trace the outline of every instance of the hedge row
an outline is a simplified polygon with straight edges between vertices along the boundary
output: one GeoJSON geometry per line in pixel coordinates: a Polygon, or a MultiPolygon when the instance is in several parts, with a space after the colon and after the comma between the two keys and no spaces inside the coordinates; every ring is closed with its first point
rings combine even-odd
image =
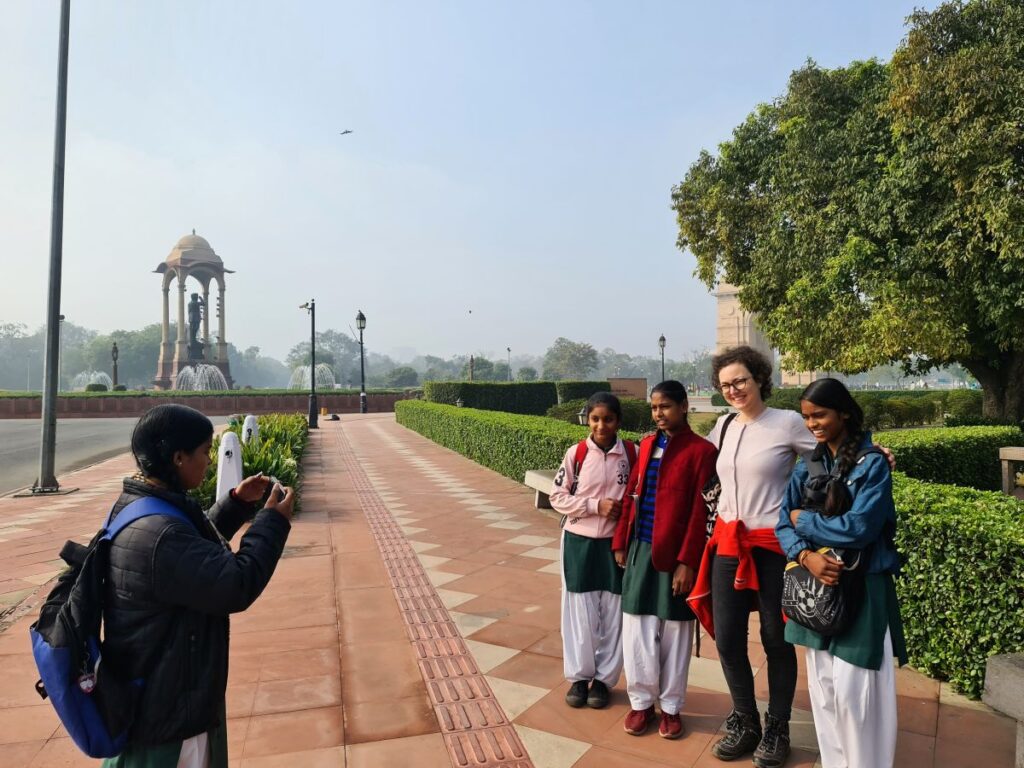
{"type": "Polygon", "coordinates": [[[433,381],[423,383],[424,399],[429,402],[450,405],[454,405],[461,399],[465,407],[486,410],[520,414],[542,415],[559,401],[555,382],[515,382],[511,383],[489,382],[445,382],[433,381]]]}
{"type": "Polygon", "coordinates": [[[986,659],[995,654],[1024,652],[1024,503],[1003,494],[923,482],[896,474],[894,493],[898,514],[897,545],[906,562],[897,583],[911,664],[930,676],[948,679],[956,688],[977,699],[983,688],[986,659]]]}
{"type": "Polygon", "coordinates": [[[557,402],[561,404],[571,400],[581,399],[585,400],[597,392],[609,392],[611,388],[609,381],[556,381],[557,402]]]}
{"type": "MultiPolygon", "coordinates": [[[[286,486],[297,486],[299,478],[299,463],[308,441],[308,426],[306,417],[300,414],[270,414],[258,416],[259,438],[242,445],[243,477],[262,472],[279,480],[286,486]]],[[[202,484],[192,493],[206,509],[215,501],[215,498],[219,446],[222,435],[218,435],[214,440],[211,450],[212,461],[202,484]]],[[[242,422],[233,419],[226,431],[231,431],[242,437],[242,422]]]]}
{"type": "Polygon", "coordinates": [[[876,438],[879,443],[890,448],[895,455],[898,469],[915,479],[936,483],[943,483],[985,490],[999,490],[1001,486],[1001,467],[998,456],[999,448],[1024,444],[1024,432],[1013,426],[933,428],[878,433],[876,438]]]}
{"type": "MultiPolygon", "coordinates": [[[[986,658],[993,654],[1024,651],[1024,504],[1002,494],[919,481],[897,473],[894,492],[899,518],[896,543],[907,561],[897,582],[911,662],[928,675],[946,678],[959,690],[976,698],[982,691],[986,658]]],[[[586,434],[585,428],[548,419],[454,408],[414,401],[396,403],[397,421],[431,439],[520,482],[528,469],[556,467],[568,446],[586,434]]],[[[897,454],[902,464],[907,461],[905,452],[897,454]]]]}
{"type": "MultiPolygon", "coordinates": [[[[654,428],[651,416],[651,407],[647,401],[633,398],[619,398],[623,412],[621,428],[627,430],[641,433],[646,432],[654,428]]],[[[585,405],[587,399],[572,399],[548,409],[546,416],[573,424],[578,424],[577,418],[580,411],[585,405]]]]}
{"type": "MultiPolygon", "coordinates": [[[[455,407],[420,401],[407,400],[396,403],[396,419],[398,423],[507,477],[522,483],[526,471],[536,469],[552,469],[560,465],[568,446],[586,437],[589,431],[583,427],[543,417],[455,407]]],[[[619,436],[636,440],[638,435],[622,430],[619,436]]]]}

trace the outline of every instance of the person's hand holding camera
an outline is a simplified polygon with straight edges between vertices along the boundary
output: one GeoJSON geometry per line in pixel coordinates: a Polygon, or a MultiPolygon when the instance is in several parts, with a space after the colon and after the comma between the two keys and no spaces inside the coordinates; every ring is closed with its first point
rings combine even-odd
{"type": "Polygon", "coordinates": [[[238,500],[249,504],[253,504],[262,500],[266,495],[273,480],[261,472],[244,479],[234,490],[234,497],[238,500]]]}
{"type": "Polygon", "coordinates": [[[294,489],[277,483],[272,490],[269,498],[265,505],[265,509],[271,509],[277,512],[290,521],[294,513],[294,489]]]}

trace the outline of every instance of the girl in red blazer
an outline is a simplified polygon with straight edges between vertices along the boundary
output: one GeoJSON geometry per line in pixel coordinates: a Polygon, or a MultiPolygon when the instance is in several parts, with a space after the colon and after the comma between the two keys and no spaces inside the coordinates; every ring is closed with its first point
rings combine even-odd
{"type": "Polygon", "coordinates": [[[717,450],[709,442],[693,433],[687,422],[688,399],[685,388],[677,381],[665,381],[652,389],[651,410],[658,431],[642,440],[638,459],[631,473],[613,543],[617,563],[625,569],[622,588],[624,666],[631,709],[625,720],[625,730],[632,735],[643,735],[654,718],[656,700],[662,711],[658,735],[672,740],[684,734],[679,714],[684,704],[695,616],[685,602],[700,564],[706,536],[706,511],[702,490],[714,473],[717,450]]]}

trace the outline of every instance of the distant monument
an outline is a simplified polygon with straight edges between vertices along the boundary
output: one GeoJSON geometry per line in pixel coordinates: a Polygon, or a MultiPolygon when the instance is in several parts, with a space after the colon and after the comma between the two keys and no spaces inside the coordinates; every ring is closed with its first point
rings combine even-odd
{"type": "MultiPolygon", "coordinates": [[[[776,358],[775,352],[758,327],[756,321],[756,314],[746,311],[740,304],[738,296],[740,287],[727,283],[720,283],[715,293],[717,300],[717,315],[716,352],[720,353],[728,348],[743,345],[747,345],[761,352],[774,362],[776,358]]],[[[794,372],[782,370],[781,375],[782,386],[804,386],[822,376],[817,372],[794,372]]]]}
{"type": "Polygon", "coordinates": [[[231,384],[225,333],[225,275],[234,272],[225,268],[222,260],[203,237],[197,236],[194,231],[178,241],[164,262],[158,265],[154,272],[162,274],[163,308],[161,345],[154,385],[161,389],[173,389],[178,373],[190,365],[208,364],[219,369],[229,388],[231,384]],[[209,288],[212,281],[217,283],[216,315],[218,322],[218,333],[215,341],[211,340],[209,330],[209,288]],[[174,342],[170,338],[170,286],[177,279],[177,334],[174,342]],[[203,294],[193,293],[186,309],[186,281],[190,276],[200,284],[203,294]]]}

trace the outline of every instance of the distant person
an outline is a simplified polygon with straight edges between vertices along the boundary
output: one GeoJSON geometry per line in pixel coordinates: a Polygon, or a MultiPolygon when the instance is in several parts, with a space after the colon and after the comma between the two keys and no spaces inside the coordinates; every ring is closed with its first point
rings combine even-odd
{"type": "Polygon", "coordinates": [[[786,641],[805,647],[809,691],[823,768],[862,766],[892,768],[897,736],[897,706],[893,657],[905,665],[907,656],[893,575],[900,569],[894,541],[896,518],[890,467],[883,455],[864,452],[872,447],[870,432],[864,429],[862,410],[841,382],[827,377],[810,384],[801,395],[801,409],[806,426],[817,442],[813,456],[830,474],[834,470],[839,482],[830,483],[822,510],[803,509],[803,490],[809,474],[806,460],[794,469],[780,512],[776,532],[786,555],[825,584],[836,585],[845,562],[817,549],[826,547],[844,550],[847,564],[858,555],[867,558],[864,597],[853,625],[835,637],[825,637],[790,619],[785,628],[786,641]]]}
{"type": "Polygon", "coordinates": [[[586,440],[569,448],[555,477],[550,500],[552,507],[564,517],[561,543],[562,569],[561,627],[563,640],[564,675],[571,684],[565,698],[570,707],[604,708],[609,701],[609,689],[618,683],[623,665],[621,641],[622,621],[621,603],[622,573],[615,561],[611,545],[631,468],[636,462],[635,444],[616,437],[623,416],[618,397],[607,392],[598,392],[587,401],[585,409],[590,435],[586,440]]]}
{"type": "Polygon", "coordinates": [[[186,513],[190,523],[157,514],[131,523],[113,542],[110,552],[110,572],[105,600],[103,662],[123,679],[146,680],[124,754],[103,762],[109,768],[222,768],[228,765],[225,708],[229,642],[229,614],[247,610],[268,584],[288,537],[293,509],[293,490],[276,487],[262,510],[258,509],[271,481],[262,475],[248,477],[206,513],[187,493],[201,484],[209,467],[214,426],[202,413],[180,404],[154,406],[140,419],[133,432],[130,445],[140,472],[124,480],[123,491],[114,508],[114,516],[130,503],[144,497],[157,497],[186,513]],[[253,519],[235,554],[227,544],[244,522],[253,519]]]}
{"type": "Polygon", "coordinates": [[[694,433],[687,422],[688,400],[684,386],[672,380],[656,384],[651,393],[651,412],[658,431],[642,440],[638,461],[631,473],[613,543],[616,562],[624,569],[622,593],[624,666],[631,709],[623,725],[628,734],[642,736],[656,716],[655,703],[661,707],[659,736],[674,740],[684,735],[680,713],[685,701],[694,616],[684,600],[692,588],[704,547],[706,535],[706,509],[702,492],[714,472],[716,450],[705,440],[694,433]]]}

